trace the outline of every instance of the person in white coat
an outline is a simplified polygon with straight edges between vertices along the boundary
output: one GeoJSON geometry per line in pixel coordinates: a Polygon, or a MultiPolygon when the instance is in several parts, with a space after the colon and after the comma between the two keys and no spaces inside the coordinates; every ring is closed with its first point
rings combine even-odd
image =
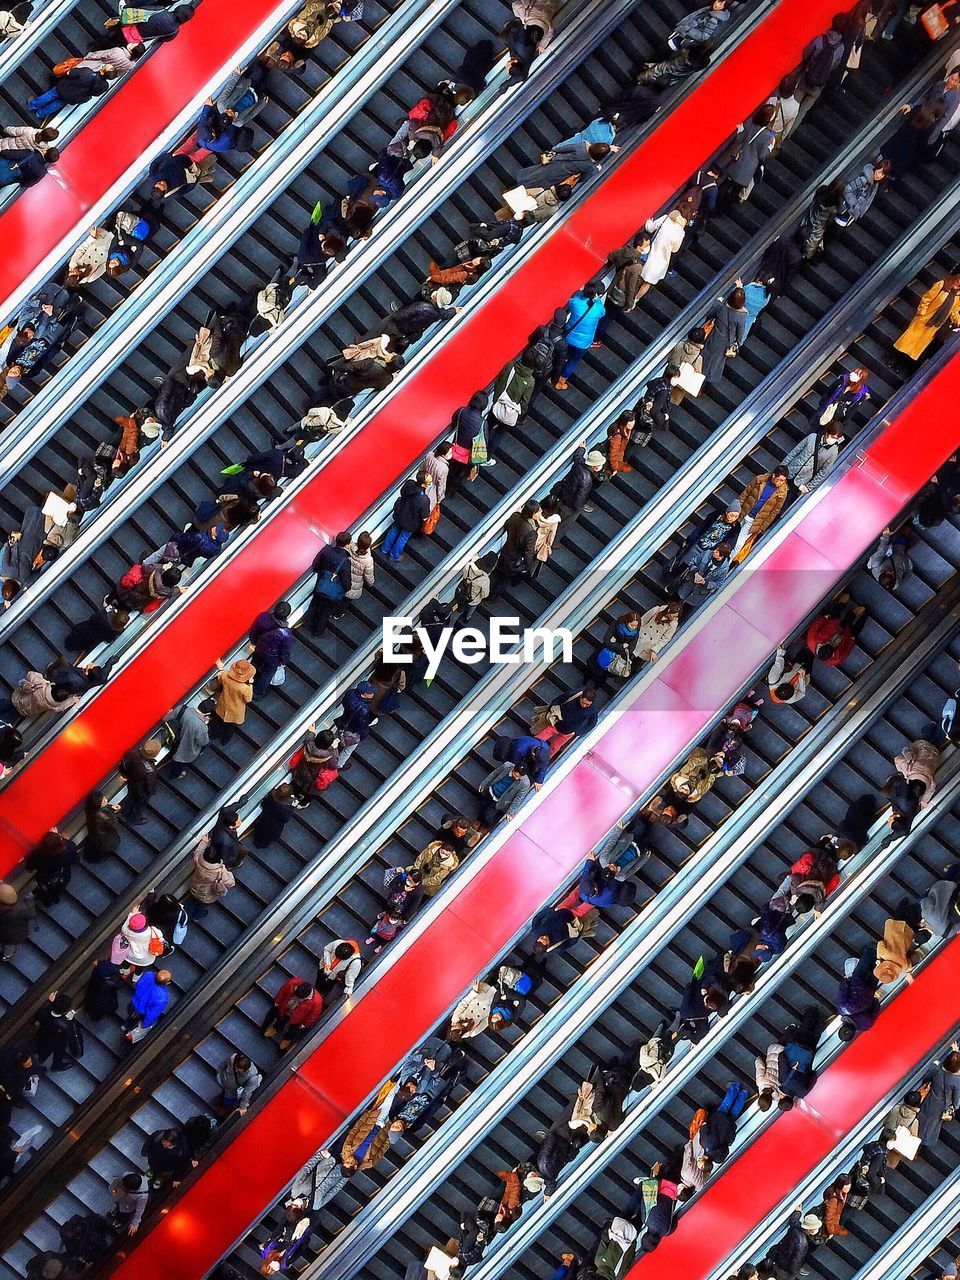
{"type": "Polygon", "coordinates": [[[652,286],[661,282],[667,274],[673,254],[679,250],[683,242],[687,223],[682,213],[675,209],[666,214],[647,220],[646,231],[652,235],[649,253],[640,273],[643,282],[637,292],[636,299],[637,303],[647,293],[652,286]]]}

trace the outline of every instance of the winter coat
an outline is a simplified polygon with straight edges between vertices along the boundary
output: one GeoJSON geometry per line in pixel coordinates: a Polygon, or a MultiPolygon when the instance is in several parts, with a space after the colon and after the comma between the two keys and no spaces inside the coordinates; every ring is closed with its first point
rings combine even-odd
{"type": "Polygon", "coordinates": [[[894,577],[893,590],[897,589],[905,577],[911,573],[913,568],[912,561],[907,551],[906,539],[902,537],[895,537],[885,532],[867,563],[867,569],[878,582],[883,572],[892,570],[894,577]]]}
{"type": "Polygon", "coordinates": [[[67,270],[70,275],[78,275],[80,284],[88,284],[102,277],[106,270],[114,237],[112,232],[104,227],[94,227],[88,233],[87,237],[77,248],[69,259],[67,270]]]}
{"type": "Polygon", "coordinates": [[[32,922],[36,915],[36,905],[33,898],[23,895],[12,905],[0,904],[0,945],[19,945],[27,940],[32,922]]]}
{"type": "Polygon", "coordinates": [[[193,857],[194,869],[189,880],[188,889],[190,896],[199,902],[208,905],[214,903],[236,884],[233,872],[222,863],[208,863],[203,856],[203,850],[198,848],[193,857]]]}
{"type": "Polygon", "coordinates": [[[445,458],[438,456],[433,452],[429,452],[423,460],[422,467],[432,478],[433,484],[428,496],[432,497],[434,507],[441,505],[446,496],[449,467],[449,461],[445,458]]]}
{"type": "Polygon", "coordinates": [[[868,212],[877,194],[879,189],[874,177],[874,164],[870,162],[863,165],[862,169],[845,184],[843,191],[843,203],[841,211],[845,221],[859,220],[868,212]]]}
{"type": "Polygon", "coordinates": [[[583,292],[577,292],[567,303],[568,317],[565,332],[568,345],[578,349],[587,349],[595,339],[598,326],[605,313],[605,306],[603,298],[588,298],[583,292]]]}
{"type": "Polygon", "coordinates": [[[432,509],[432,488],[426,492],[416,480],[411,478],[406,480],[403,484],[393,509],[393,524],[403,531],[414,532],[420,528],[432,509]]]}
{"type": "Polygon", "coordinates": [[[543,1190],[545,1195],[552,1195],[555,1191],[563,1169],[575,1153],[574,1142],[567,1136],[552,1129],[547,1134],[536,1154],[535,1165],[544,1182],[543,1190]]]}
{"type": "Polygon", "coordinates": [[[948,280],[941,279],[928,289],[917,304],[916,313],[910,324],[900,336],[894,345],[896,350],[917,361],[922,356],[942,328],[947,327],[952,330],[960,329],[960,287],[947,288],[948,280]]]}
{"type": "Polygon", "coordinates": [[[207,721],[196,708],[188,705],[181,710],[176,723],[177,740],[171,758],[175,763],[188,764],[196,761],[209,742],[209,729],[207,721]]]}
{"type": "Polygon", "coordinates": [[[535,554],[538,561],[545,562],[549,559],[560,523],[560,514],[545,517],[538,513],[532,519],[536,532],[535,554]]]}
{"type": "Polygon", "coordinates": [[[493,405],[505,391],[511,400],[519,405],[521,418],[527,411],[536,387],[536,381],[531,371],[517,359],[506,365],[498,376],[494,384],[492,394],[493,405]]]}
{"type": "Polygon", "coordinates": [[[238,1070],[236,1062],[236,1054],[232,1054],[217,1068],[216,1079],[218,1084],[226,1097],[237,1098],[237,1105],[244,1108],[248,1107],[253,1095],[262,1082],[262,1076],[256,1065],[252,1063],[243,1073],[238,1070]]]}
{"type": "Polygon", "coordinates": [[[47,677],[37,671],[31,671],[17,683],[11,694],[11,701],[18,717],[30,717],[52,712],[61,713],[73,706],[79,701],[79,696],[70,696],[62,700],[56,699],[53,695],[53,684],[47,677]]]}
{"type": "Polygon", "coordinates": [[[731,561],[729,557],[721,561],[713,559],[713,550],[701,550],[690,565],[691,572],[679,585],[676,593],[679,599],[696,607],[703,603],[709,596],[716,593],[724,585],[731,570],[731,561]],[[701,583],[696,582],[696,574],[705,580],[701,583]]]}
{"type": "Polygon", "coordinates": [[[708,384],[719,380],[724,371],[729,347],[737,348],[744,341],[747,321],[747,314],[745,310],[736,310],[728,305],[723,305],[714,312],[714,326],[707,338],[703,348],[701,370],[708,384]]]}
{"type": "Polygon", "coordinates": [[[800,1211],[795,1211],[788,1220],[787,1230],[767,1256],[776,1266],[778,1274],[796,1280],[813,1246],[813,1240],[802,1227],[802,1215],[800,1211]]]}
{"type": "Polygon", "coordinates": [[[242,659],[236,662],[228,669],[218,673],[215,679],[219,687],[216,708],[216,715],[227,724],[243,724],[247,705],[253,697],[252,676],[256,670],[250,662],[242,659]]]}
{"type": "MultiPolygon", "coordinates": [[[[512,818],[522,806],[531,787],[531,780],[526,774],[518,779],[511,780],[510,785],[496,798],[496,809],[499,814],[512,818]]],[[[479,787],[480,794],[485,797],[490,796],[490,788],[509,774],[513,766],[510,761],[506,761],[495,768],[484,778],[479,787]]]]}
{"type": "Polygon", "coordinates": [[[533,521],[517,511],[510,516],[505,525],[506,539],[500,554],[500,562],[510,572],[518,572],[531,573],[537,558],[537,527],[533,521]]]}
{"type": "Polygon", "coordinates": [[[726,178],[737,186],[746,187],[755,180],[759,170],[774,148],[775,142],[775,135],[771,129],[765,126],[758,126],[749,121],[729,149],[726,156],[719,162],[726,178]]]}
{"type": "Polygon", "coordinates": [[[625,311],[632,311],[637,304],[639,290],[643,282],[642,271],[646,256],[638,249],[631,246],[626,246],[611,253],[608,258],[608,265],[614,268],[615,274],[606,295],[608,303],[625,311]]]}
{"type": "Polygon", "coordinates": [[[599,170],[599,164],[590,158],[587,150],[588,144],[584,142],[560,144],[547,153],[548,159],[544,162],[525,167],[518,172],[516,185],[534,189],[554,186],[575,175],[583,177],[599,170]]]}
{"type": "Polygon", "coordinates": [[[317,991],[311,988],[311,994],[302,1000],[288,1013],[292,1002],[295,998],[295,990],[303,980],[292,976],[280,988],[274,998],[274,1005],[282,1018],[289,1017],[289,1022],[292,1027],[308,1028],[316,1024],[321,1016],[323,1009],[323,998],[317,991]]]}
{"type": "Polygon", "coordinates": [[[143,1029],[150,1029],[168,1008],[170,997],[168,987],[159,983],[154,972],[149,971],[141,975],[134,989],[131,1001],[132,1008],[139,1018],[143,1029]]]}
{"type": "Polygon", "coordinates": [[[810,489],[816,488],[825,479],[836,463],[842,446],[840,441],[824,442],[820,433],[815,431],[804,437],[788,454],[781,464],[787,468],[790,480],[797,486],[805,486],[810,489]]]}
{"type": "Polygon", "coordinates": [[[313,1212],[317,1212],[333,1199],[346,1184],[347,1179],[342,1170],[340,1163],[332,1153],[320,1151],[300,1169],[290,1189],[289,1199],[306,1199],[307,1207],[313,1212]]]}
{"type": "Polygon", "coordinates": [[[538,26],[545,34],[540,42],[538,47],[541,52],[546,48],[553,34],[553,25],[561,0],[513,0],[512,9],[515,16],[526,26],[538,26]]]}
{"type": "Polygon", "coordinates": [[[877,943],[877,963],[873,974],[882,985],[889,985],[912,970],[911,951],[914,939],[914,931],[906,921],[888,918],[885,922],[883,936],[877,943]]]}
{"type": "Polygon", "coordinates": [[[508,741],[506,760],[515,764],[522,764],[526,767],[532,783],[541,784],[545,781],[550,762],[550,750],[547,743],[529,735],[523,735],[508,741]]]}
{"type": "Polygon", "coordinates": [[[471,1038],[482,1033],[488,1027],[497,993],[496,988],[491,984],[479,982],[464,995],[453,1010],[451,1017],[451,1027],[464,1023],[469,1024],[469,1029],[463,1031],[463,1038],[471,1038]]]}
{"type": "Polygon", "coordinates": [[[424,896],[428,898],[435,896],[448,876],[459,867],[459,859],[453,851],[445,848],[439,839],[427,845],[418,855],[413,865],[420,874],[424,896]]]}
{"type": "Polygon", "coordinates": [[[680,20],[669,39],[674,47],[689,47],[709,43],[713,41],[721,25],[731,17],[728,10],[715,11],[708,5],[689,14],[680,20]]]}
{"type": "MultiPolygon", "coordinates": [[[[788,491],[786,481],[784,480],[778,483],[770,496],[754,517],[751,533],[754,539],[766,532],[778,517],[786,501],[788,491]]],[[[770,472],[759,476],[746,487],[741,496],[740,503],[741,516],[745,518],[759,500],[768,481],[771,477],[770,472]]]]}
{"type": "Polygon", "coordinates": [[[960,888],[957,883],[951,880],[939,880],[933,884],[921,901],[922,918],[925,925],[935,937],[950,938],[960,931],[960,888]]]}
{"type": "Polygon", "coordinates": [[[650,661],[660,653],[674,636],[680,620],[676,615],[662,616],[664,612],[662,606],[654,606],[641,615],[639,627],[633,649],[634,656],[645,661],[650,661]]]}
{"type": "Polygon", "coordinates": [[[849,1189],[842,1185],[834,1184],[825,1192],[822,1207],[822,1229],[825,1237],[842,1236],[849,1234],[846,1228],[841,1225],[841,1217],[848,1197],[849,1189]]]}
{"type": "Polygon", "coordinates": [[[371,551],[360,552],[355,546],[348,547],[350,578],[350,585],[345,597],[352,600],[361,598],[365,586],[370,587],[374,586],[374,559],[371,551]]]}
{"type": "Polygon", "coordinates": [[[336,948],[348,940],[336,939],[324,947],[318,973],[324,977],[343,981],[344,995],[349,998],[352,994],[362,966],[362,960],[357,949],[347,960],[340,960],[335,954],[336,948]]]}
{"type": "Polygon", "coordinates": [[[293,631],[274,617],[273,613],[268,611],[258,615],[254,622],[248,637],[249,641],[254,647],[254,658],[262,660],[268,667],[288,662],[292,652],[293,642],[293,631]]]}
{"type": "Polygon", "coordinates": [[[894,760],[894,765],[897,770],[908,782],[916,780],[923,783],[924,789],[920,797],[920,808],[926,807],[930,802],[936,790],[936,774],[939,763],[939,750],[934,744],[923,739],[918,739],[908,745],[894,760]]]}
{"type": "Polygon", "coordinates": [[[615,1217],[602,1233],[594,1259],[594,1265],[599,1276],[604,1280],[623,1280],[632,1266],[636,1256],[638,1234],[635,1226],[624,1218],[615,1217]]]}
{"type": "Polygon", "coordinates": [[[858,1031],[866,1030],[873,1024],[879,1014],[879,1005],[876,998],[876,979],[865,980],[855,973],[851,976],[842,978],[838,990],[835,1005],[838,1014],[858,1031]]]}
{"type": "Polygon", "coordinates": [[[682,246],[685,233],[685,225],[675,221],[668,213],[646,221],[646,231],[652,234],[650,251],[641,273],[644,282],[653,285],[660,283],[667,274],[672,256],[682,246]]]}
{"type": "Polygon", "coordinates": [[[65,75],[56,79],[56,87],[60,101],[66,105],[75,105],[84,103],[95,97],[108,93],[112,83],[93,69],[77,65],[65,75]]]}
{"type": "Polygon", "coordinates": [[[703,747],[698,747],[692,751],[685,762],[670,778],[670,785],[672,789],[690,803],[696,803],[711,790],[720,772],[703,747]]]}
{"type": "Polygon", "coordinates": [[[570,468],[552,490],[552,495],[568,510],[579,513],[587,503],[594,487],[594,474],[586,464],[586,451],[581,447],[574,455],[570,468]]]}
{"type": "Polygon", "coordinates": [[[943,1113],[951,1109],[960,1110],[960,1074],[948,1072],[942,1065],[938,1065],[931,1081],[931,1086],[921,1106],[920,1112],[919,1135],[923,1146],[931,1146],[939,1141],[943,1122],[943,1113]]]}

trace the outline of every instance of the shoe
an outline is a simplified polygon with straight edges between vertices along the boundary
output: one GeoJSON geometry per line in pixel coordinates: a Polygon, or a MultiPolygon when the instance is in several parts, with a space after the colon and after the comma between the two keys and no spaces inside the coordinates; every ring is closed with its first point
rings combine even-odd
{"type": "Polygon", "coordinates": [[[559,391],[564,391],[568,389],[569,384],[567,378],[561,377],[556,380],[555,389],[559,391]]]}
{"type": "Polygon", "coordinates": [[[275,1036],[276,1032],[275,1027],[271,1027],[267,1029],[261,1033],[267,1038],[275,1036]]]}
{"type": "Polygon", "coordinates": [[[591,345],[591,349],[598,349],[602,347],[603,343],[599,341],[594,341],[591,345]]]}
{"type": "Polygon", "coordinates": [[[369,722],[369,727],[373,727],[379,722],[379,717],[373,717],[369,722]]]}
{"type": "Polygon", "coordinates": [[[365,939],[364,945],[371,946],[374,944],[375,940],[374,936],[370,936],[365,939]]]}
{"type": "Polygon", "coordinates": [[[293,1042],[285,1039],[279,1042],[279,1049],[282,1053],[287,1050],[291,1047],[293,1042]]]}
{"type": "Polygon", "coordinates": [[[497,460],[494,458],[489,458],[480,464],[480,465],[484,467],[492,467],[497,465],[497,460]]]}
{"type": "Polygon", "coordinates": [[[595,508],[593,504],[586,504],[582,509],[584,513],[591,513],[595,511],[595,508]]]}

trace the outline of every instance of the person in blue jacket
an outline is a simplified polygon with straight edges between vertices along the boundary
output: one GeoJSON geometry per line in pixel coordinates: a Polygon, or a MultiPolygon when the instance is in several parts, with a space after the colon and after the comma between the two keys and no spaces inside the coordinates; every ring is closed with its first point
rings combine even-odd
{"type": "Polygon", "coordinates": [[[566,390],[569,384],[568,380],[586,352],[595,342],[598,327],[605,312],[604,294],[605,286],[601,280],[594,280],[587,283],[582,290],[574,294],[567,304],[568,317],[565,332],[568,350],[566,361],[555,384],[557,390],[566,390]]]}
{"type": "Polygon", "coordinates": [[[550,762],[550,751],[549,744],[528,734],[510,740],[507,745],[505,759],[515,764],[520,764],[524,766],[535,790],[539,790],[545,780],[550,762]]]}
{"type": "Polygon", "coordinates": [[[615,864],[604,865],[599,861],[596,853],[591,852],[587,857],[581,870],[578,890],[581,901],[600,908],[617,905],[628,905],[633,902],[636,892],[636,885],[617,880],[619,866],[615,864]]]}
{"type": "Polygon", "coordinates": [[[170,1000],[168,987],[172,979],[170,971],[163,969],[157,970],[147,969],[141,973],[132,994],[129,1017],[122,1024],[125,1032],[130,1033],[138,1025],[144,1032],[153,1027],[168,1007],[170,1000]]]}

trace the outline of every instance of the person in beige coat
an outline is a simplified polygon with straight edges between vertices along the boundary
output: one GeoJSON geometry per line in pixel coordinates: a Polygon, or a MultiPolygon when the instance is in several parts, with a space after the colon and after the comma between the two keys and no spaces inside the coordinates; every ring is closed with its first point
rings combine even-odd
{"type": "Polygon", "coordinates": [[[666,605],[653,607],[641,615],[639,628],[633,651],[635,657],[643,661],[656,662],[662,650],[672,638],[677,629],[683,606],[678,601],[669,601],[666,605]]]}
{"type": "Polygon", "coordinates": [[[421,885],[425,897],[431,898],[438,893],[443,883],[459,866],[459,859],[455,851],[441,840],[434,840],[419,853],[412,867],[421,874],[421,885]]]}
{"type": "Polygon", "coordinates": [[[31,717],[48,713],[62,713],[76,704],[79,700],[79,695],[68,695],[59,699],[55,695],[53,684],[48,677],[39,672],[31,671],[18,682],[12,691],[10,700],[17,715],[21,717],[31,717]]]}
{"type": "Polygon", "coordinates": [[[914,318],[894,344],[895,350],[915,361],[921,358],[941,330],[960,331],[960,275],[951,275],[937,281],[924,293],[917,306],[914,318]]]}
{"type": "Polygon", "coordinates": [[[214,691],[217,695],[216,707],[210,722],[210,738],[224,742],[230,739],[238,726],[244,722],[247,705],[253,697],[253,680],[257,670],[248,659],[240,659],[234,662],[228,670],[218,658],[218,673],[214,680],[214,691]]]}
{"type": "Polygon", "coordinates": [[[907,745],[894,761],[894,765],[898,772],[908,781],[920,781],[925,787],[920,799],[920,805],[923,809],[929,804],[936,790],[936,774],[939,763],[939,750],[933,742],[922,737],[907,745]]]}
{"type": "Polygon", "coordinates": [[[877,961],[874,971],[875,978],[883,985],[890,985],[902,977],[909,984],[912,980],[914,931],[906,921],[890,918],[885,921],[883,936],[876,944],[877,961]]]}
{"type": "Polygon", "coordinates": [[[193,857],[194,868],[188,883],[188,896],[185,903],[188,913],[195,918],[201,918],[207,914],[209,906],[224,896],[236,884],[234,874],[220,859],[215,848],[206,840],[203,845],[197,849],[193,857]]]}

